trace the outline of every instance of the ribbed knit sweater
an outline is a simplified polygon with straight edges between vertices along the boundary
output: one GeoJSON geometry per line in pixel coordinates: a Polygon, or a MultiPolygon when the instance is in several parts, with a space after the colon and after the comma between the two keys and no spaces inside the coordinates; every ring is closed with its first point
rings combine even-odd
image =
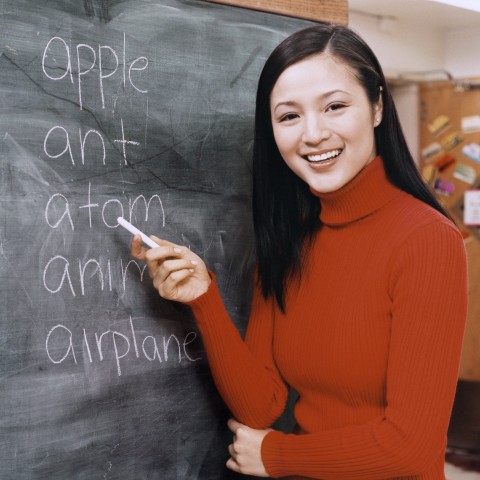
{"type": "Polygon", "coordinates": [[[272,425],[284,409],[289,385],[299,393],[294,412],[297,425],[293,434],[271,431],[263,440],[261,454],[267,473],[274,478],[285,477],[327,479],[408,479],[435,480],[444,479],[444,457],[448,424],[456,386],[467,305],[467,283],[465,251],[460,233],[448,219],[427,205],[395,187],[387,180],[381,158],[377,157],[349,183],[336,192],[320,195],[322,225],[311,248],[301,282],[292,282],[288,289],[285,314],[270,300],[266,301],[256,286],[244,342],[228,316],[214,280],[206,293],[190,304],[196,317],[217,388],[237,420],[253,428],[263,429],[272,425]]]}

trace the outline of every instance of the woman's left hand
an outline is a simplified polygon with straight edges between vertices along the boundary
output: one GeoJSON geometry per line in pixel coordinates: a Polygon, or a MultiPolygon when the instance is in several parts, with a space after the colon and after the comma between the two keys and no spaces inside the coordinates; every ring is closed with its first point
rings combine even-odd
{"type": "Polygon", "coordinates": [[[227,462],[227,467],[235,472],[247,475],[252,475],[260,477],[269,477],[263,464],[261,457],[261,447],[263,439],[272,429],[262,430],[256,430],[240,423],[233,419],[228,420],[228,427],[234,434],[234,441],[228,448],[231,457],[227,462]]]}

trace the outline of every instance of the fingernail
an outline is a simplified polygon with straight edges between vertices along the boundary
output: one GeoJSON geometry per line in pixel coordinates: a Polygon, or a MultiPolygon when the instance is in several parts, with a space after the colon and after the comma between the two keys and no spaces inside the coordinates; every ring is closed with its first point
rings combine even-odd
{"type": "Polygon", "coordinates": [[[191,264],[196,265],[198,265],[198,261],[194,260],[191,260],[191,264]]]}
{"type": "Polygon", "coordinates": [[[177,247],[174,247],[174,252],[177,253],[181,253],[181,249],[177,247]]]}
{"type": "Polygon", "coordinates": [[[193,273],[196,271],[193,269],[189,269],[190,272],[193,273]]]}

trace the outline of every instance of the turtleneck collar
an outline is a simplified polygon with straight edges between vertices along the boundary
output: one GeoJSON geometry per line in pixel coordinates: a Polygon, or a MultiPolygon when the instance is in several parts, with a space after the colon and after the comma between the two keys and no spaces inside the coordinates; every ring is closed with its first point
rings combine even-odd
{"type": "Polygon", "coordinates": [[[320,219],[323,224],[333,226],[338,226],[353,222],[369,215],[390,201],[400,191],[387,179],[382,158],[378,156],[359,172],[356,177],[337,191],[326,193],[322,193],[311,191],[320,199],[321,205],[321,210],[320,219]]]}

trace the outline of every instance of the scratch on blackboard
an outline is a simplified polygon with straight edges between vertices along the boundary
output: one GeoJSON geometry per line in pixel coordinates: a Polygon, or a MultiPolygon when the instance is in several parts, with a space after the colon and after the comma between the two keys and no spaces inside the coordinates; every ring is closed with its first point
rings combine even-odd
{"type": "Polygon", "coordinates": [[[242,67],[239,73],[234,77],[230,83],[230,87],[232,88],[250,66],[258,55],[262,49],[262,48],[263,47],[259,46],[258,47],[254,49],[247,60],[242,67]]]}
{"type": "Polygon", "coordinates": [[[147,143],[147,138],[148,124],[149,115],[148,106],[149,108],[148,100],[148,96],[146,99],[146,112],[145,127],[144,144],[146,147],[147,143]]]}
{"type": "MultiPolygon", "coordinates": [[[[10,162],[18,171],[22,172],[25,176],[30,177],[39,183],[49,188],[50,184],[41,172],[37,167],[35,162],[27,151],[22,147],[18,143],[7,131],[4,136],[4,140],[7,145],[15,155],[15,160],[9,158],[10,162]]],[[[61,177],[54,172],[53,170],[49,169],[49,172],[55,176],[55,180],[61,181],[61,177]]],[[[47,169],[49,164],[44,164],[47,169]]]]}
{"type": "MultiPolygon", "coordinates": [[[[103,478],[106,480],[108,477],[113,467],[113,462],[109,461],[107,462],[108,466],[107,471],[104,473],[103,478]]],[[[112,454],[120,445],[120,443],[118,443],[111,449],[110,453],[112,454]]]]}
{"type": "Polygon", "coordinates": [[[29,295],[27,290],[22,283],[15,269],[13,268],[12,267],[10,262],[5,253],[4,246],[4,240],[1,236],[0,239],[0,254],[5,260],[9,268],[17,279],[28,300],[31,307],[33,308],[33,302],[30,296],[29,295]]]}
{"type": "Polygon", "coordinates": [[[8,46],[10,45],[5,45],[6,50],[7,49],[14,54],[17,55],[17,50],[15,48],[8,46]]]}
{"type": "Polygon", "coordinates": [[[104,473],[103,478],[106,479],[108,478],[108,475],[111,470],[113,465],[112,462],[108,461],[108,468],[106,472],[104,473]]]}
{"type": "MultiPolygon", "coordinates": [[[[25,69],[21,67],[11,58],[7,55],[4,54],[4,58],[27,77],[32,83],[34,85],[45,94],[49,96],[71,104],[77,106],[75,107],[80,107],[79,103],[69,99],[60,96],[48,91],[28,74],[25,69]]],[[[109,143],[117,152],[121,154],[121,147],[118,147],[105,131],[103,127],[100,123],[95,114],[90,109],[83,107],[83,110],[89,113],[97,126],[99,131],[102,132],[109,143]]],[[[127,165],[131,166],[129,161],[125,159],[127,165]]]]}
{"type": "Polygon", "coordinates": [[[95,16],[96,12],[100,20],[104,22],[107,22],[111,20],[108,9],[108,6],[105,0],[84,0],[84,4],[85,12],[87,16],[91,17],[95,16]]]}

